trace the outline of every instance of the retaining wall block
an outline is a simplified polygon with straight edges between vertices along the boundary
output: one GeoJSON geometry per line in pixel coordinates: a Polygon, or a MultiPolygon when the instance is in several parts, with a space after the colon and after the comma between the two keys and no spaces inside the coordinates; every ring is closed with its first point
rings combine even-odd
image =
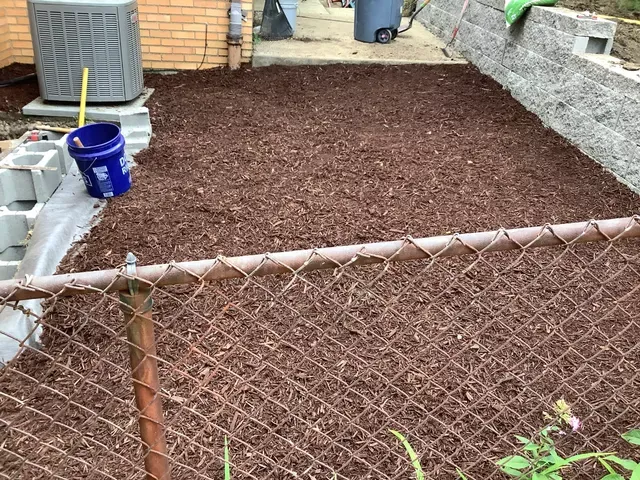
{"type": "Polygon", "coordinates": [[[430,4],[431,5],[450,14],[452,14],[457,18],[462,9],[465,0],[432,0],[430,4]]]}
{"type": "Polygon", "coordinates": [[[631,170],[637,154],[637,145],[574,108],[564,102],[560,102],[550,126],[560,134],[578,146],[584,152],[622,178],[628,178],[628,174],[631,170]]]}
{"type": "Polygon", "coordinates": [[[556,117],[556,111],[560,101],[543,90],[535,86],[527,79],[520,76],[514,72],[509,71],[505,87],[510,91],[511,95],[523,105],[528,110],[536,114],[541,119],[544,124],[548,126],[553,122],[556,117]]]}
{"type": "Polygon", "coordinates": [[[463,19],[488,31],[503,38],[509,38],[510,32],[506,25],[504,12],[477,1],[470,1],[468,8],[464,15],[463,19]]]}
{"type": "Polygon", "coordinates": [[[27,201],[46,202],[61,183],[62,175],[57,150],[50,150],[46,152],[13,152],[3,159],[2,164],[25,165],[56,168],[53,170],[28,170],[0,169],[0,206],[8,205],[16,201],[27,201]]]}
{"type": "Polygon", "coordinates": [[[603,82],[604,85],[640,103],[640,71],[631,71],[623,69],[620,64],[607,66],[607,73],[603,82]]]}
{"type": "Polygon", "coordinates": [[[472,45],[474,49],[478,51],[483,55],[501,64],[504,53],[506,44],[505,39],[464,20],[461,23],[459,33],[462,42],[469,45],[472,45]]]}
{"type": "Polygon", "coordinates": [[[441,36],[444,37],[450,36],[455,25],[456,20],[454,16],[444,10],[438,8],[434,6],[430,6],[426,7],[430,10],[429,14],[431,25],[437,28],[441,32],[441,36]]]}
{"type": "Polygon", "coordinates": [[[519,22],[510,27],[510,39],[517,44],[557,63],[563,63],[575,53],[585,53],[583,52],[575,52],[576,44],[577,40],[575,36],[560,31],[535,22],[525,22],[519,22]]]}
{"type": "Polygon", "coordinates": [[[574,55],[567,59],[565,64],[567,68],[627,97],[640,101],[640,72],[626,70],[621,66],[626,62],[610,55],[588,54],[581,54],[579,55],[574,55]]]}
{"type": "Polygon", "coordinates": [[[469,47],[469,45],[461,42],[456,42],[456,47],[460,52],[464,53],[465,57],[479,69],[482,73],[490,76],[504,87],[507,82],[510,71],[501,64],[484,55],[480,52],[469,47]]]}
{"type": "MultiPolygon", "coordinates": [[[[477,0],[477,2],[503,12],[504,12],[505,3],[504,0],[477,0]]],[[[506,26],[506,18],[504,22],[505,28],[506,26]]]]}
{"type": "Polygon", "coordinates": [[[0,207],[0,254],[10,247],[19,246],[24,245],[29,232],[33,227],[37,217],[44,205],[43,203],[37,203],[28,210],[22,211],[16,211],[10,210],[6,207],[0,207]]]}
{"type": "Polygon", "coordinates": [[[622,106],[616,127],[616,131],[617,131],[637,144],[640,145],[640,102],[629,98],[627,98],[622,106]]]}
{"type": "Polygon", "coordinates": [[[629,168],[626,175],[624,179],[633,187],[637,193],[640,189],[640,146],[636,146],[632,159],[629,163],[629,168]]]}
{"type": "Polygon", "coordinates": [[[512,42],[508,42],[503,61],[504,66],[531,82],[535,86],[543,90],[583,112],[588,112],[597,121],[610,128],[615,128],[624,100],[624,96],[562,66],[530,51],[523,48],[512,42]]]}
{"type": "Polygon", "coordinates": [[[602,38],[613,38],[616,30],[617,24],[611,21],[603,19],[599,19],[595,20],[578,18],[578,12],[563,8],[557,7],[550,7],[532,6],[526,21],[533,21],[566,33],[580,36],[602,38]]]}

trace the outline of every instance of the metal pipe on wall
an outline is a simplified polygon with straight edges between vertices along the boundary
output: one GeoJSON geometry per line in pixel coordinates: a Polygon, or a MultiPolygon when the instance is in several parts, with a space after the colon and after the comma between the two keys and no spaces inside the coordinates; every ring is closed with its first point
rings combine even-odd
{"type": "Polygon", "coordinates": [[[240,0],[232,0],[230,11],[230,20],[229,31],[227,35],[228,53],[228,65],[230,69],[235,70],[240,68],[241,62],[242,32],[242,10],[240,0]]]}

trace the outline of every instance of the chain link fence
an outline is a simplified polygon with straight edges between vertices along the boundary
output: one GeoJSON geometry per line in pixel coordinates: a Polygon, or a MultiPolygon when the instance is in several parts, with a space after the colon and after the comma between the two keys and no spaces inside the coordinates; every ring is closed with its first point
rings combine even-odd
{"type": "MultiPolygon", "coordinates": [[[[470,479],[504,478],[494,462],[518,449],[513,435],[533,436],[544,424],[542,413],[562,397],[584,421],[584,430],[558,439],[559,450],[567,454],[585,449],[626,452],[620,434],[640,423],[639,339],[640,221],[633,218],[401,241],[136,268],[132,258],[123,269],[0,282],[0,314],[11,312],[32,319],[31,337],[43,331],[36,348],[27,336],[9,339],[20,343],[23,352],[0,369],[0,479],[153,479],[224,479],[223,445],[228,438],[233,479],[410,479],[416,475],[403,447],[389,431],[400,431],[416,450],[427,478],[458,478],[457,467],[470,479]],[[42,313],[24,307],[29,299],[43,299],[42,313]]],[[[593,461],[564,471],[565,478],[600,478],[604,474],[593,461]]]]}

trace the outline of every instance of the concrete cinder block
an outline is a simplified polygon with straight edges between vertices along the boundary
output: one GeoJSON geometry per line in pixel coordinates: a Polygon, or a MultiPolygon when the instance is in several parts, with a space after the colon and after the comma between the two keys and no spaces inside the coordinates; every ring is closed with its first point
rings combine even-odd
{"type": "Polygon", "coordinates": [[[464,20],[461,23],[459,31],[460,40],[478,51],[483,55],[498,63],[502,63],[502,59],[504,54],[506,43],[505,39],[464,20]]]}
{"type": "Polygon", "coordinates": [[[15,275],[20,264],[20,261],[4,261],[0,260],[0,281],[13,279],[15,275]]]}
{"type": "Polygon", "coordinates": [[[574,54],[595,54],[610,55],[613,44],[613,39],[592,37],[576,36],[573,51],[574,54]]]}
{"type": "Polygon", "coordinates": [[[19,170],[4,168],[0,168],[0,205],[9,205],[17,201],[25,201],[46,202],[61,183],[62,177],[57,150],[50,150],[46,152],[13,152],[2,160],[2,164],[53,168],[55,170],[19,170]]]}
{"type": "Polygon", "coordinates": [[[508,42],[503,62],[504,66],[531,82],[533,86],[541,89],[564,102],[591,116],[597,121],[610,128],[614,129],[624,100],[624,96],[562,66],[513,43],[508,42]]]}
{"type": "Polygon", "coordinates": [[[19,246],[21,247],[9,247],[0,253],[0,280],[8,280],[14,278],[18,268],[25,253],[26,247],[19,246]]]}
{"type": "Polygon", "coordinates": [[[613,38],[617,27],[616,23],[608,20],[600,19],[595,20],[578,18],[579,12],[559,7],[552,7],[532,6],[527,17],[527,21],[533,21],[566,33],[578,36],[602,38],[613,38]]]}
{"type": "Polygon", "coordinates": [[[29,232],[33,227],[37,217],[45,204],[41,203],[33,204],[26,201],[24,210],[11,210],[7,207],[0,207],[0,255],[8,248],[24,245],[29,232]]]}
{"type": "Polygon", "coordinates": [[[638,145],[640,145],[640,101],[627,98],[622,106],[615,130],[638,145]]]}
{"type": "Polygon", "coordinates": [[[15,215],[14,212],[0,212],[0,252],[4,252],[7,248],[19,245],[26,240],[29,230],[28,224],[25,217],[21,215],[15,215]]]}
{"type": "Polygon", "coordinates": [[[26,143],[17,147],[14,153],[22,153],[31,152],[44,153],[53,150],[57,151],[60,168],[63,175],[67,174],[73,162],[73,160],[68,151],[68,146],[66,141],[68,134],[57,140],[42,140],[26,143]]]}

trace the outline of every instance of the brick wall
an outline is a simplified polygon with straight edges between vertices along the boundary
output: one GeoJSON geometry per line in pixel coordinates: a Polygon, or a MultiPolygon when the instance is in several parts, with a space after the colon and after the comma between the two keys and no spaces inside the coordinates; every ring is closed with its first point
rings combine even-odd
{"type": "MultiPolygon", "coordinates": [[[[206,55],[202,68],[221,66],[227,64],[227,47],[226,36],[229,25],[228,9],[230,5],[230,1],[198,0],[138,0],[144,68],[157,69],[196,69],[202,61],[206,43],[206,55]]],[[[0,67],[13,62],[33,63],[33,54],[27,14],[26,0],[0,0],[0,28],[0,67]]],[[[242,57],[245,62],[250,61],[252,45],[252,19],[253,7],[251,1],[243,1],[242,8],[248,13],[248,20],[242,26],[243,38],[242,57]]]]}
{"type": "Polygon", "coordinates": [[[12,55],[12,51],[10,39],[9,34],[9,27],[7,19],[4,5],[0,2],[0,66],[6,65],[10,62],[12,55]]]}

